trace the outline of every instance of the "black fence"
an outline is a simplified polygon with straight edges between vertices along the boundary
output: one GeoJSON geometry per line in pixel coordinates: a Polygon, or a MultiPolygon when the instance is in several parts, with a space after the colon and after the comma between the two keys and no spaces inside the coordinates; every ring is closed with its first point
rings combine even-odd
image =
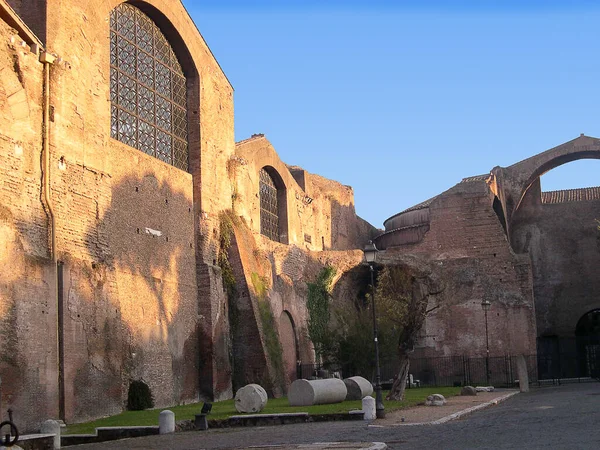
{"type": "Polygon", "coordinates": [[[585,336],[568,338],[548,337],[538,338],[537,347],[538,369],[540,380],[555,379],[575,379],[590,378],[595,379],[600,378],[600,336],[585,336]]]}
{"type": "MultiPolygon", "coordinates": [[[[518,382],[516,358],[510,356],[482,358],[460,356],[454,357],[410,358],[410,374],[408,387],[423,386],[453,386],[476,385],[492,385],[498,387],[514,386],[518,382]]],[[[325,364],[303,364],[298,366],[297,377],[306,379],[329,378],[345,378],[356,375],[361,375],[374,380],[374,374],[355,374],[344,365],[323,363],[325,364]]],[[[384,364],[381,368],[381,380],[385,387],[390,386],[399,370],[397,364],[384,364]]],[[[537,381],[536,361],[535,356],[527,356],[526,360],[530,381],[537,381]]]]}
{"type": "MultiPolygon", "coordinates": [[[[406,387],[423,386],[439,386],[492,385],[498,387],[510,387],[518,385],[518,377],[516,357],[507,355],[498,357],[476,357],[458,356],[419,358],[410,358],[410,377],[406,387]]],[[[600,335],[568,338],[539,338],[537,342],[537,355],[525,356],[529,382],[541,384],[548,381],[555,383],[571,381],[585,381],[600,379],[600,335]]],[[[351,365],[324,363],[322,364],[302,364],[297,366],[297,377],[309,379],[337,377],[342,378],[358,375],[374,380],[374,369],[369,373],[357,373],[351,365]]],[[[381,364],[381,380],[385,387],[390,386],[398,371],[398,363],[381,364]]]]}

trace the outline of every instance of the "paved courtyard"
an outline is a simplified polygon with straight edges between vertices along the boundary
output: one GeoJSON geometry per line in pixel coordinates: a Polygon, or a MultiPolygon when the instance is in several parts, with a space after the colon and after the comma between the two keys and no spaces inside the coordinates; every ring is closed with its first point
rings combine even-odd
{"type": "Polygon", "coordinates": [[[458,420],[439,425],[369,427],[365,422],[332,422],[266,427],[179,433],[174,435],[133,439],[73,447],[81,450],[110,449],[236,449],[254,446],[308,444],[319,442],[385,442],[390,449],[412,449],[425,448],[448,449],[539,449],[543,448],[562,449],[600,449],[600,382],[551,387],[534,388],[531,392],[517,395],[495,406],[475,412],[458,420]]]}

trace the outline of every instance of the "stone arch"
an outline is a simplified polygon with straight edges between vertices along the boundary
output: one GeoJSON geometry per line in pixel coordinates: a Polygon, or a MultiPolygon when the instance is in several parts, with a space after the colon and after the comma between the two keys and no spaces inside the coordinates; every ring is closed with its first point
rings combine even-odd
{"type": "Polygon", "coordinates": [[[287,190],[285,182],[279,172],[273,167],[273,166],[267,165],[261,168],[259,172],[266,173],[272,182],[276,190],[276,213],[278,221],[278,228],[277,235],[278,239],[275,239],[268,233],[263,232],[264,219],[263,212],[263,195],[265,195],[263,184],[262,177],[259,177],[259,187],[258,191],[261,202],[261,234],[266,235],[272,239],[283,243],[287,243],[288,229],[287,200],[287,190]]]}
{"type": "Polygon", "coordinates": [[[567,163],[582,159],[600,159],[600,139],[582,135],[573,140],[505,168],[497,167],[492,170],[492,179],[489,184],[498,197],[505,215],[507,227],[507,231],[510,235],[511,220],[519,208],[529,188],[545,173],[567,163]]]}
{"type": "Polygon", "coordinates": [[[297,363],[300,358],[298,338],[295,323],[291,314],[288,310],[283,310],[279,318],[279,330],[280,340],[283,351],[283,361],[286,384],[295,380],[296,378],[297,363]]]}

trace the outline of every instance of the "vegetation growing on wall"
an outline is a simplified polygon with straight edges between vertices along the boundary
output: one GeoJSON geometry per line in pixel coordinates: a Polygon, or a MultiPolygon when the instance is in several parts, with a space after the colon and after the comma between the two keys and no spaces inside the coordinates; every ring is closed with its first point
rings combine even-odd
{"type": "Polygon", "coordinates": [[[335,267],[327,266],[319,273],[314,283],[308,283],[308,291],[307,306],[309,315],[307,328],[309,336],[314,346],[317,359],[320,359],[324,354],[330,336],[328,332],[329,328],[330,314],[330,309],[329,307],[331,295],[332,284],[336,271],[335,267]]]}
{"type": "Polygon", "coordinates": [[[276,327],[274,315],[269,301],[267,296],[268,288],[268,280],[264,277],[255,272],[251,273],[251,280],[258,299],[258,307],[265,345],[274,373],[275,379],[271,380],[274,385],[282,385],[284,379],[283,356],[283,350],[276,327]]]}
{"type": "Polygon", "coordinates": [[[413,350],[426,316],[429,312],[427,308],[429,297],[441,293],[442,289],[436,286],[429,286],[429,274],[417,274],[407,267],[401,266],[386,266],[379,274],[376,292],[376,297],[378,316],[390,322],[396,328],[398,335],[397,348],[399,363],[399,371],[396,379],[387,397],[388,400],[403,400],[410,364],[409,355],[413,350]]]}
{"type": "Polygon", "coordinates": [[[232,213],[227,211],[224,211],[219,214],[220,235],[218,256],[217,263],[222,272],[223,283],[230,301],[235,295],[235,277],[229,259],[229,251],[234,231],[234,217],[232,213]]]}

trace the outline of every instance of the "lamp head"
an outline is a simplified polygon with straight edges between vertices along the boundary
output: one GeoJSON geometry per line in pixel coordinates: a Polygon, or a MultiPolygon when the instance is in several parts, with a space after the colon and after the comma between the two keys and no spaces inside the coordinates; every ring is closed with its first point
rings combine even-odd
{"type": "Polygon", "coordinates": [[[372,241],[369,241],[366,245],[363,251],[364,253],[365,261],[370,265],[376,262],[378,250],[375,245],[372,241]]]}

